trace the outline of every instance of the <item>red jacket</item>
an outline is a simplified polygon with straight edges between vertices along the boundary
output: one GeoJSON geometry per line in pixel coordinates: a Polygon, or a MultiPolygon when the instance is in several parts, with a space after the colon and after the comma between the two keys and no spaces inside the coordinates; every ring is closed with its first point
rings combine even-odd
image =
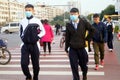
{"type": "Polygon", "coordinates": [[[50,25],[48,24],[43,24],[46,34],[43,36],[41,40],[44,42],[52,42],[53,38],[54,38],[53,31],[50,25]]]}

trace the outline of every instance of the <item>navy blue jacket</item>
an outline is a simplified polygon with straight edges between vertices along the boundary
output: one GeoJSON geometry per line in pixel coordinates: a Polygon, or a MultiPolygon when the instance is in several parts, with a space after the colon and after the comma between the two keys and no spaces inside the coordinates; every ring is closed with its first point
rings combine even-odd
{"type": "Polygon", "coordinates": [[[96,30],[95,33],[93,37],[93,42],[98,42],[103,43],[107,41],[107,34],[106,25],[102,22],[97,23],[99,24],[93,23],[92,26],[94,26],[96,30]]]}

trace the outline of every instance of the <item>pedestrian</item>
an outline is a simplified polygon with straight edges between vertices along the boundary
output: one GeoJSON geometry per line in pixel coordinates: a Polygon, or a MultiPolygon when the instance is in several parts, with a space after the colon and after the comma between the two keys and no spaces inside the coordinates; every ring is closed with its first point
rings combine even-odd
{"type": "Polygon", "coordinates": [[[54,37],[52,28],[48,22],[48,21],[49,20],[45,19],[43,24],[46,34],[42,37],[41,41],[42,39],[43,44],[44,56],[46,55],[46,48],[48,44],[49,55],[51,52],[51,44],[52,42],[54,37]]]}
{"type": "Polygon", "coordinates": [[[83,80],[87,80],[87,76],[88,66],[87,68],[88,60],[88,55],[85,49],[85,44],[86,40],[88,40],[93,36],[94,32],[94,27],[93,27],[87,22],[80,18],[78,17],[80,16],[79,11],[77,8],[72,8],[70,11],[70,20],[71,20],[70,22],[66,24],[66,31],[65,40],[66,38],[65,43],[65,50],[68,54],[69,58],[72,71],[73,76],[73,80],[80,80],[79,75],[78,64],[81,68],[83,76],[83,80]],[[90,34],[89,33],[87,37],[84,35],[86,35],[86,31],[88,30],[90,34]]]}
{"type": "Polygon", "coordinates": [[[60,30],[61,26],[57,23],[55,26],[56,30],[56,35],[60,35],[60,30]]]}
{"type": "Polygon", "coordinates": [[[111,17],[107,17],[107,23],[106,21],[107,31],[107,45],[109,49],[110,52],[114,51],[113,50],[113,38],[114,28],[115,28],[114,24],[111,19],[111,17]]]}
{"type": "Polygon", "coordinates": [[[43,26],[39,19],[35,18],[33,14],[34,14],[34,6],[30,4],[27,4],[25,7],[25,13],[26,17],[25,18],[21,20],[20,25],[20,36],[23,43],[21,47],[21,67],[24,74],[26,76],[26,80],[33,80],[38,80],[39,70],[39,52],[40,54],[38,47],[39,39],[43,37],[42,36],[46,35],[45,34],[45,31],[43,26]],[[33,79],[32,78],[31,74],[30,73],[29,68],[28,66],[30,62],[30,57],[32,62],[33,68],[33,79]],[[38,29],[40,29],[40,33],[38,35],[38,29]]]}
{"type": "Polygon", "coordinates": [[[95,70],[98,70],[99,68],[99,51],[100,53],[100,63],[103,67],[104,63],[104,46],[107,40],[107,35],[106,26],[102,21],[101,23],[100,18],[98,14],[94,14],[93,17],[93,21],[95,22],[91,25],[95,27],[96,31],[92,40],[93,40],[94,55],[95,63],[95,70]]]}

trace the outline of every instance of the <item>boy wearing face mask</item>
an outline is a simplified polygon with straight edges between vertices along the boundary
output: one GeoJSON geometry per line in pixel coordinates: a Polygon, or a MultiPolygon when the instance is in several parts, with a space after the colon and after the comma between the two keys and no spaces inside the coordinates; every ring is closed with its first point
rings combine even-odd
{"type": "Polygon", "coordinates": [[[21,19],[20,26],[20,37],[23,43],[21,49],[21,67],[23,72],[26,77],[26,79],[25,80],[38,80],[39,70],[39,52],[38,45],[36,45],[40,42],[38,40],[43,36],[45,35],[45,31],[43,26],[39,19],[38,19],[33,16],[34,10],[34,6],[30,4],[27,4],[25,7],[25,13],[26,17],[22,20],[21,19]],[[29,55],[30,57],[31,55],[31,59],[33,67],[33,79],[32,78],[32,77],[29,70],[28,66],[30,62],[29,58],[30,59],[29,55]],[[38,30],[40,30],[40,33],[38,33],[38,30]]]}
{"type": "Polygon", "coordinates": [[[65,50],[68,54],[69,53],[69,58],[72,71],[73,76],[73,80],[80,80],[79,75],[78,64],[81,68],[83,77],[83,80],[87,80],[87,73],[88,69],[87,65],[88,61],[88,55],[85,49],[85,41],[91,39],[94,33],[94,29],[95,31],[94,27],[91,26],[88,22],[83,20],[84,19],[79,18],[80,14],[79,15],[79,10],[76,8],[72,8],[70,11],[70,20],[71,20],[68,24],[67,22],[66,29],[66,34],[65,38],[66,38],[65,46],[65,50]],[[86,31],[89,31],[89,33],[87,37],[85,37],[86,31]],[[69,51],[68,50],[69,47],[69,51]]]}

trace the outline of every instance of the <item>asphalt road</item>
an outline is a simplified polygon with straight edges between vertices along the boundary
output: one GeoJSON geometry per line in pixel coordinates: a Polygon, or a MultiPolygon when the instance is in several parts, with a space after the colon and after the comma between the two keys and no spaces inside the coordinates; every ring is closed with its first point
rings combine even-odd
{"type": "Polygon", "coordinates": [[[21,40],[19,36],[19,33],[6,34],[2,33],[0,34],[0,38],[4,38],[8,40],[8,44],[7,42],[8,48],[12,48],[19,47],[21,43],[21,40]]]}
{"type": "Polygon", "coordinates": [[[113,40],[114,46],[114,51],[118,58],[119,64],[120,62],[120,42],[117,38],[117,36],[118,35],[114,34],[114,42],[113,40]]]}

